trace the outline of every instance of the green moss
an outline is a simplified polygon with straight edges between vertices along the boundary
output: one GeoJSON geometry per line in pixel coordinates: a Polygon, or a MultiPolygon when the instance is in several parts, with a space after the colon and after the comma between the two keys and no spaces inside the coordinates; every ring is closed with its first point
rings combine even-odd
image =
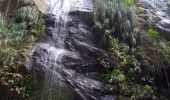
{"type": "Polygon", "coordinates": [[[147,33],[151,39],[158,39],[160,36],[159,32],[158,32],[152,28],[150,29],[149,29],[147,33]]]}

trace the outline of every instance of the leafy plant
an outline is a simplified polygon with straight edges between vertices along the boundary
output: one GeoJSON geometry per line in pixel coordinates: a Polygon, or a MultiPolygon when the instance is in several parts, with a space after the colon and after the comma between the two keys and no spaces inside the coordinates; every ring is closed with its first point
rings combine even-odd
{"type": "Polygon", "coordinates": [[[160,36],[159,32],[158,32],[152,28],[150,29],[149,29],[147,33],[151,39],[158,39],[160,36]]]}
{"type": "Polygon", "coordinates": [[[21,99],[25,99],[29,97],[31,87],[29,86],[31,86],[31,82],[30,82],[29,83],[25,81],[30,81],[30,78],[28,75],[24,75],[17,73],[9,71],[13,69],[12,68],[7,66],[4,66],[4,67],[0,69],[0,91],[1,89],[0,93],[0,97],[1,99],[5,97],[5,98],[12,99],[13,97],[19,100],[21,99]]]}
{"type": "Polygon", "coordinates": [[[151,86],[147,85],[146,84],[143,88],[144,93],[146,94],[150,94],[154,92],[151,86]]]}
{"type": "Polygon", "coordinates": [[[124,74],[119,70],[118,69],[114,69],[113,71],[106,75],[106,79],[109,83],[116,82],[117,83],[118,82],[122,82],[126,80],[124,79],[126,79],[124,74]]]}

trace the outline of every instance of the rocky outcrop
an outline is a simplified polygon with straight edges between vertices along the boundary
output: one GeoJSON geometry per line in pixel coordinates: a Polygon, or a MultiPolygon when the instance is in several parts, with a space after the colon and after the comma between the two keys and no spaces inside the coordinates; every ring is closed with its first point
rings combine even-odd
{"type": "Polygon", "coordinates": [[[156,28],[159,30],[162,35],[163,36],[167,39],[170,40],[170,17],[169,13],[170,9],[168,5],[165,0],[139,0],[139,2],[140,2],[142,6],[141,8],[147,12],[147,15],[148,13],[153,22],[153,24],[155,27],[156,28]]]}
{"type": "Polygon", "coordinates": [[[34,0],[35,3],[39,9],[42,13],[47,13],[48,12],[48,8],[45,2],[45,0],[34,0]]]}

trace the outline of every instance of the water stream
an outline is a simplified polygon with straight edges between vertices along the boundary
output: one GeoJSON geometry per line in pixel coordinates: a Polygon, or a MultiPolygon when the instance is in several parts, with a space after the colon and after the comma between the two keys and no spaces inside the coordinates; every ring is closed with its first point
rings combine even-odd
{"type": "Polygon", "coordinates": [[[48,16],[47,21],[51,19],[54,25],[51,25],[47,26],[47,29],[50,29],[49,33],[45,36],[43,40],[36,45],[32,50],[29,57],[29,65],[28,69],[31,69],[33,67],[40,72],[40,75],[44,77],[44,84],[42,93],[41,100],[86,100],[92,99],[97,100],[110,100],[115,98],[112,95],[114,91],[115,87],[110,85],[105,84],[94,78],[99,76],[102,74],[100,68],[96,69],[96,62],[97,56],[101,51],[93,42],[94,35],[90,32],[90,28],[87,24],[91,22],[93,10],[93,4],[92,0],[46,0],[46,3],[49,7],[49,14],[52,16],[48,16]]]}

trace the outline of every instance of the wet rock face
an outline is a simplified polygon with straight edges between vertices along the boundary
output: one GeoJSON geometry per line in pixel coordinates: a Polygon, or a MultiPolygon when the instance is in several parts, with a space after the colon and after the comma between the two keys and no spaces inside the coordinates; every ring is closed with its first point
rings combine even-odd
{"type": "Polygon", "coordinates": [[[72,11],[76,12],[74,11],[88,12],[92,12],[93,10],[93,4],[92,0],[73,0],[71,1],[70,2],[71,6],[70,7],[71,10],[69,11],[74,12],[72,11]]]}
{"type": "Polygon", "coordinates": [[[142,9],[144,9],[149,15],[152,19],[155,27],[156,27],[165,38],[170,40],[170,16],[169,11],[170,13],[170,8],[166,2],[165,0],[139,0],[140,3],[142,3],[142,9]]]}
{"type": "MultiPolygon", "coordinates": [[[[54,1],[60,2],[55,5],[50,6],[48,2],[48,4],[51,8],[60,6],[61,10],[50,9],[49,11],[50,15],[44,17],[46,21],[47,28],[47,32],[48,32],[42,41],[38,43],[34,47],[30,53],[28,61],[28,69],[31,70],[33,66],[34,66],[41,76],[48,76],[48,72],[53,73],[52,79],[63,82],[57,85],[62,86],[60,87],[67,85],[85,100],[101,100],[109,100],[115,98],[111,95],[116,92],[116,87],[103,83],[96,79],[104,73],[104,68],[100,67],[97,63],[97,57],[105,52],[102,49],[98,48],[96,44],[94,44],[94,40],[95,36],[90,30],[93,22],[93,4],[92,0],[70,0],[70,2],[67,0],[51,0],[54,1]],[[69,8],[62,8],[67,7],[69,8]]],[[[46,78],[45,79],[46,82],[46,78]]]]}
{"type": "Polygon", "coordinates": [[[46,13],[48,12],[48,8],[46,4],[45,5],[45,0],[34,0],[35,3],[41,12],[46,13]]]}

